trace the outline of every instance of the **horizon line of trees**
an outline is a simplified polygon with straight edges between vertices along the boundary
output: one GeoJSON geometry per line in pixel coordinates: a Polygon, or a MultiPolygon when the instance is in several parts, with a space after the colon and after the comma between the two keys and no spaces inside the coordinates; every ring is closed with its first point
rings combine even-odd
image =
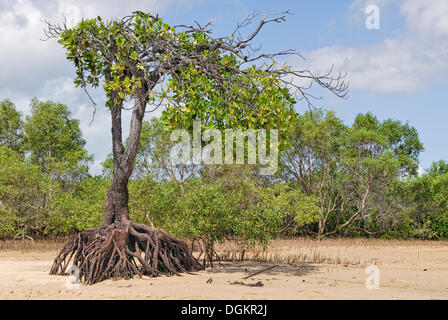
{"type": "MultiPolygon", "coordinates": [[[[173,165],[169,158],[173,143],[163,117],[144,122],[134,171],[129,187],[131,218],[135,221],[155,226],[177,236],[189,239],[200,236],[210,244],[227,239],[236,240],[243,246],[259,243],[266,245],[272,238],[293,236],[332,237],[376,237],[410,239],[447,239],[448,232],[448,162],[442,160],[434,163],[424,174],[417,175],[419,154],[424,150],[416,129],[406,123],[390,119],[380,121],[371,113],[359,114],[352,125],[348,126],[331,111],[316,110],[297,115],[292,128],[288,129],[278,174],[271,176],[258,176],[258,167],[246,165],[173,165]]],[[[89,167],[94,157],[87,152],[78,121],[73,118],[67,106],[56,102],[32,99],[31,112],[25,119],[10,100],[0,101],[0,239],[70,235],[101,223],[105,198],[112,177],[113,163],[111,155],[103,162],[103,174],[95,176],[89,175],[89,167]]]]}

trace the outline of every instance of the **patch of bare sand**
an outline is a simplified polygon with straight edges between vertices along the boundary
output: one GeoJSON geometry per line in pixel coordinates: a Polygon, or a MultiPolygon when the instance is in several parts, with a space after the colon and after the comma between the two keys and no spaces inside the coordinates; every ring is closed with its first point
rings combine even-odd
{"type": "MultiPolygon", "coordinates": [[[[147,277],[115,281],[109,280],[90,286],[81,285],[79,289],[66,289],[66,277],[48,275],[52,261],[57,252],[53,249],[19,250],[1,250],[0,255],[0,299],[448,299],[448,244],[441,242],[415,242],[372,240],[343,241],[337,240],[315,241],[300,239],[275,241],[266,252],[256,249],[246,251],[245,257],[253,261],[235,262],[226,262],[220,267],[182,276],[151,278],[147,277]],[[371,264],[377,264],[380,270],[380,290],[368,290],[365,286],[367,275],[364,268],[371,264]],[[260,270],[278,263],[275,268],[245,280],[241,279],[253,272],[260,270]],[[231,283],[238,282],[252,284],[262,281],[262,287],[252,287],[231,283]]],[[[238,257],[237,251],[228,244],[218,249],[225,255],[238,257]]]]}

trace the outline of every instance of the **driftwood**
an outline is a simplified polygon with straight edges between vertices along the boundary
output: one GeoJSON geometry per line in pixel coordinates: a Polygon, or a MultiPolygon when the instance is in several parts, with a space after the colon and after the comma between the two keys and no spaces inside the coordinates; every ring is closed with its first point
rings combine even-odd
{"type": "Polygon", "coordinates": [[[241,279],[247,279],[253,276],[257,275],[261,273],[272,269],[278,266],[279,265],[275,265],[264,269],[251,274],[241,279]]]}

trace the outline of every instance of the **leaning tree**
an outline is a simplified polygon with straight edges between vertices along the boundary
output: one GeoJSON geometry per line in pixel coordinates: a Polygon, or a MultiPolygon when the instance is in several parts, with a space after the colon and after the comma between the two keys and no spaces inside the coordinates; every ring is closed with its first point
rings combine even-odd
{"type": "Polygon", "coordinates": [[[91,284],[110,278],[130,278],[136,275],[153,276],[199,270],[204,267],[192,254],[192,249],[184,242],[154,228],[130,221],[128,205],[128,182],[132,173],[138,148],[143,119],[148,105],[156,107],[163,105],[165,122],[172,128],[191,126],[193,119],[203,119],[208,127],[223,128],[285,128],[294,116],[294,104],[296,99],[303,99],[309,103],[312,96],[309,90],[312,84],[328,89],[340,97],[345,96],[347,87],[341,74],[316,75],[307,70],[296,70],[285,65],[277,65],[273,58],[297,54],[291,50],[274,53],[262,53],[251,44],[265,24],[285,22],[285,14],[265,16],[248,37],[241,37],[242,30],[253,22],[255,15],[247,18],[227,37],[214,37],[210,31],[210,23],[204,26],[198,24],[170,26],[157,16],[141,12],[135,12],[119,20],[103,21],[101,17],[81,21],[74,27],[67,27],[66,23],[56,24],[46,21],[45,31],[47,39],[54,38],[66,49],[67,59],[74,64],[76,71],[75,84],[86,90],[87,86],[96,87],[101,83],[107,98],[106,106],[111,112],[113,155],[113,180],[106,197],[102,224],[98,227],[83,231],[69,241],[55,259],[50,274],[64,274],[70,261],[80,269],[81,281],[91,284]],[[122,127],[122,112],[130,109],[132,113],[127,143],[123,144],[122,127]]]}

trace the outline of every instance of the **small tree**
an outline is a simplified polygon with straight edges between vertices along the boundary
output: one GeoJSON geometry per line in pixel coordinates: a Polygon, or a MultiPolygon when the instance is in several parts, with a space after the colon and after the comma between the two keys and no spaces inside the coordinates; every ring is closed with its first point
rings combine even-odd
{"type": "Polygon", "coordinates": [[[65,188],[73,189],[75,184],[87,175],[88,171],[88,162],[93,161],[93,156],[89,155],[85,147],[86,141],[83,139],[81,130],[79,126],[79,120],[73,119],[70,111],[65,105],[48,101],[43,102],[33,98],[31,104],[31,115],[27,116],[24,125],[23,124],[25,135],[23,150],[29,152],[31,161],[35,164],[40,166],[44,172],[62,182],[65,188]]]}
{"type": "Polygon", "coordinates": [[[148,103],[157,106],[166,103],[165,121],[173,127],[188,127],[196,119],[202,118],[207,124],[218,128],[231,127],[257,128],[284,127],[294,116],[293,105],[295,101],[288,90],[288,85],[297,90],[297,98],[309,101],[309,83],[302,87],[303,81],[293,81],[296,77],[329,89],[342,98],[346,92],[346,86],[340,74],[334,77],[330,74],[316,76],[307,70],[294,70],[286,66],[277,66],[273,60],[277,56],[296,53],[290,50],[273,54],[259,54],[250,44],[266,23],[282,23],[286,15],[267,16],[260,22],[255,31],[246,38],[237,37],[242,28],[250,24],[253,17],[245,20],[230,36],[223,38],[212,38],[209,26],[170,26],[157,16],[141,12],[136,12],[120,20],[104,21],[100,18],[83,20],[73,28],[47,23],[46,33],[49,38],[57,38],[76,68],[75,84],[85,88],[89,85],[97,88],[101,81],[107,97],[106,107],[111,111],[113,153],[114,163],[113,180],[107,195],[101,227],[84,231],[67,244],[55,260],[50,274],[64,274],[69,260],[75,252],[74,263],[80,267],[81,277],[88,283],[93,283],[112,277],[131,277],[137,274],[155,276],[161,273],[173,274],[201,268],[200,264],[192,255],[186,243],[153,228],[130,221],[128,205],[128,182],[133,170],[141,132],[143,119],[148,103]],[[134,100],[127,146],[123,145],[122,126],[122,113],[127,100],[134,100]],[[261,60],[266,62],[260,66],[254,64],[261,60]]]}
{"type": "Polygon", "coordinates": [[[14,104],[10,100],[5,100],[0,102],[0,146],[5,146],[13,150],[18,151],[20,150],[23,142],[23,125],[22,116],[20,112],[16,111],[14,104]]]}
{"type": "Polygon", "coordinates": [[[0,146],[0,238],[14,237],[19,235],[24,236],[32,236],[43,233],[45,220],[49,213],[52,200],[54,196],[54,191],[57,187],[53,181],[46,175],[41,170],[39,166],[31,163],[20,154],[12,150],[5,146],[0,146]]]}
{"type": "Polygon", "coordinates": [[[317,237],[320,238],[324,234],[327,227],[327,222],[340,209],[343,198],[342,190],[340,186],[340,180],[341,176],[340,167],[340,161],[343,149],[346,143],[345,139],[348,129],[332,112],[325,113],[319,111],[315,112],[308,112],[298,117],[293,130],[291,130],[291,146],[288,150],[284,152],[282,159],[282,175],[284,180],[298,184],[305,194],[309,196],[314,195],[317,199],[319,210],[319,216],[317,228],[317,237]]]}
{"type": "Polygon", "coordinates": [[[407,237],[442,240],[448,238],[448,162],[442,160],[433,163],[427,172],[415,178],[402,181],[398,181],[396,188],[393,193],[394,196],[402,201],[402,225],[398,227],[403,236],[407,237]]]}

